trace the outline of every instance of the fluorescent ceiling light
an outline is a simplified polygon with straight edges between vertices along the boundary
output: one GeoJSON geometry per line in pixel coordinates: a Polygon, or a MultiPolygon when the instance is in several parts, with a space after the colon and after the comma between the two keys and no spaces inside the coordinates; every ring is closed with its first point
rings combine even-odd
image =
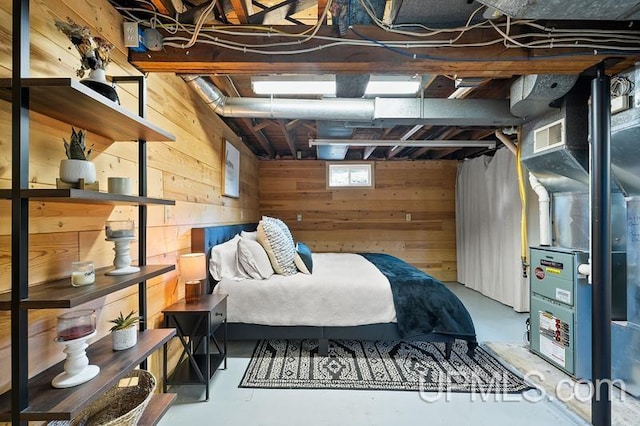
{"type": "Polygon", "coordinates": [[[253,92],[259,95],[331,95],[335,96],[336,90],[335,75],[305,75],[301,76],[285,75],[283,76],[256,76],[251,78],[253,92]]]}
{"type": "MultiPolygon", "coordinates": [[[[336,96],[336,82],[335,75],[276,75],[274,76],[255,76],[251,78],[253,92],[259,95],[315,95],[336,96]]],[[[364,95],[404,95],[417,93],[421,85],[422,78],[418,76],[386,75],[371,75],[364,95]]]]}
{"type": "Polygon", "coordinates": [[[369,80],[365,93],[365,95],[404,95],[417,93],[420,88],[421,82],[421,77],[417,76],[400,76],[372,75],[369,80]]]}
{"type": "Polygon", "coordinates": [[[496,141],[460,140],[423,140],[417,141],[395,140],[378,140],[338,139],[309,139],[309,146],[333,145],[338,146],[367,147],[374,146],[407,147],[442,147],[446,148],[469,147],[485,147],[493,149],[496,147],[496,141]]]}

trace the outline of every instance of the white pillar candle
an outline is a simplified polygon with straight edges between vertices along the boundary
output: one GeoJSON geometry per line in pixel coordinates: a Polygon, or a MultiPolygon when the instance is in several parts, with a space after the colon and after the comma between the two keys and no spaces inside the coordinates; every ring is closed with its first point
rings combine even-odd
{"type": "Polygon", "coordinates": [[[81,261],[79,262],[72,262],[71,284],[75,287],[92,284],[95,282],[95,272],[93,262],[89,261],[81,261]]]}

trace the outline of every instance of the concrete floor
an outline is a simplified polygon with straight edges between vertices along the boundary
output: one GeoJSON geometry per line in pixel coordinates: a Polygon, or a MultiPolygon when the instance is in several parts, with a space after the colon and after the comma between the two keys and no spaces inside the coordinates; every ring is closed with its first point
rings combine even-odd
{"type": "MultiPolygon", "coordinates": [[[[204,386],[173,386],[169,391],[178,393],[178,400],[161,421],[160,425],[259,425],[263,426],[324,425],[405,425],[422,424],[456,426],[467,425],[581,425],[586,423],[557,402],[538,398],[533,390],[524,395],[484,395],[458,394],[443,395],[427,394],[423,400],[417,392],[379,391],[242,389],[238,387],[256,342],[231,342],[229,348],[228,369],[217,371],[210,383],[211,399],[207,402],[199,402],[204,396],[204,386]]],[[[511,309],[459,284],[447,284],[467,307],[474,321],[479,342],[506,342],[523,343],[527,314],[518,314],[511,309]]]]}

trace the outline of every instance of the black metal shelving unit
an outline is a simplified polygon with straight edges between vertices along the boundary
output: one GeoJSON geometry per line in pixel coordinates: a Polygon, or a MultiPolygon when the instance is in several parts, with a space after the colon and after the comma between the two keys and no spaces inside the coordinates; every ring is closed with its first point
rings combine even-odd
{"type": "MultiPolygon", "coordinates": [[[[12,103],[12,189],[0,189],[0,199],[11,199],[11,254],[11,292],[0,296],[0,310],[11,310],[11,390],[0,396],[0,421],[9,421],[13,424],[24,424],[30,420],[71,419],[73,415],[92,402],[129,370],[146,361],[147,357],[175,334],[175,330],[146,330],[146,280],[173,270],[176,265],[146,265],[147,205],[174,205],[175,201],[147,197],[147,141],[175,141],[175,136],[146,121],[146,79],[135,76],[115,77],[114,82],[138,84],[138,114],[133,113],[70,78],[30,78],[30,29],[29,0],[12,0],[12,79],[0,79],[0,97],[12,103]],[[85,288],[71,289],[67,280],[56,280],[33,287],[28,286],[29,201],[122,205],[138,205],[139,273],[114,277],[104,276],[98,272],[96,284],[85,288]],[[79,386],[61,391],[50,386],[50,379],[63,369],[61,362],[30,379],[28,371],[28,309],[70,308],[138,283],[140,323],[139,342],[135,349],[121,352],[106,351],[111,339],[104,338],[92,344],[88,352],[103,370],[97,378],[79,386]],[[31,110],[117,141],[138,141],[138,197],[72,189],[29,189],[29,114],[31,110]]],[[[170,395],[157,395],[146,410],[152,422],[162,416],[175,397],[170,395]]]]}

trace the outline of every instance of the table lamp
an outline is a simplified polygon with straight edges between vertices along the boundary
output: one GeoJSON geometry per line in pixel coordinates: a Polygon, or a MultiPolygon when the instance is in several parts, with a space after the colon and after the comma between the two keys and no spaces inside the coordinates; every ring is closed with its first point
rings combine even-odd
{"type": "Polygon", "coordinates": [[[193,303],[198,301],[202,293],[202,289],[201,280],[206,278],[205,256],[204,253],[191,253],[180,256],[180,274],[185,283],[185,299],[187,303],[193,303]]]}

